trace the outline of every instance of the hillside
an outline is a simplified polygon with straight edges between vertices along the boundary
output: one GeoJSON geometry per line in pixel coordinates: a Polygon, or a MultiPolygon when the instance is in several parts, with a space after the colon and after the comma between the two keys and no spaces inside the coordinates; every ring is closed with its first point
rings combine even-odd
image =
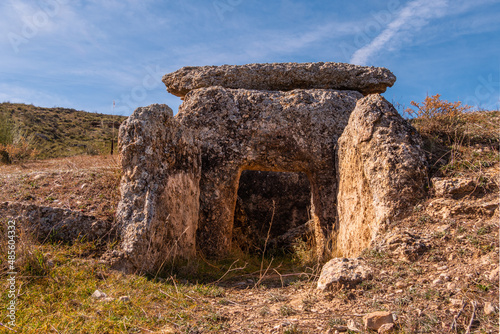
{"type": "Polygon", "coordinates": [[[115,145],[118,132],[117,130],[126,117],[122,116],[108,115],[63,108],[44,108],[24,104],[0,103],[0,144],[9,144],[21,142],[23,137],[30,149],[36,149],[35,158],[46,158],[65,157],[84,154],[110,154],[111,140],[114,134],[115,145]]]}

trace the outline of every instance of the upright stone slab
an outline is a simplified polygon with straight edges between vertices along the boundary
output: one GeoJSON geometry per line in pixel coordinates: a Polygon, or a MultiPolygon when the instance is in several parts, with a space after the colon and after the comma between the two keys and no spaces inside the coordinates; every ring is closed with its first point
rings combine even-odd
{"type": "Polygon", "coordinates": [[[195,239],[199,210],[199,183],[201,170],[199,146],[190,130],[179,124],[168,106],[158,104],[136,109],[120,128],[119,137],[121,163],[123,170],[121,185],[121,200],[118,206],[117,219],[121,232],[121,251],[106,256],[115,268],[127,271],[155,272],[173,259],[194,257],[195,253],[195,239]]]}
{"type": "Polygon", "coordinates": [[[368,247],[377,232],[383,225],[401,218],[423,196],[426,177],[425,157],[420,136],[412,126],[400,116],[391,104],[376,93],[359,100],[350,117],[348,125],[338,142],[338,170],[339,176],[338,213],[339,219],[337,249],[344,257],[354,257],[359,255],[364,248],[368,247]]]}
{"type": "Polygon", "coordinates": [[[193,67],[185,67],[164,76],[163,80],[169,92],[182,98],[190,91],[201,88],[220,86],[225,88],[278,91],[289,91],[295,89],[320,89],[353,90],[358,91],[364,94],[382,93],[396,81],[396,77],[386,68],[361,66],[342,63],[324,62],[316,63],[281,63],[211,66],[193,67]]]}

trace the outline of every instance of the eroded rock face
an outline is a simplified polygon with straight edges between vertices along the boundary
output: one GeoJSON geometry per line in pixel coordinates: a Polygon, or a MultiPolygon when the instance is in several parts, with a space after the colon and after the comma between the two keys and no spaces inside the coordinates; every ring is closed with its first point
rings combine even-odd
{"type": "Polygon", "coordinates": [[[176,117],[183,126],[195,131],[201,146],[202,172],[200,183],[200,215],[197,238],[198,245],[209,255],[225,254],[230,248],[238,183],[242,170],[252,170],[294,172],[303,172],[308,176],[311,187],[313,214],[316,225],[316,239],[319,248],[323,247],[323,234],[335,224],[337,186],[335,162],[335,147],[337,140],[344,130],[351,112],[362,95],[358,92],[350,91],[320,90],[295,90],[288,92],[268,92],[240,89],[230,89],[219,87],[211,87],[191,91],[186,97],[176,117]]]}
{"type": "Polygon", "coordinates": [[[116,268],[133,268],[140,271],[157,270],[173,258],[186,258],[195,255],[195,237],[197,226],[199,206],[199,183],[201,171],[199,146],[191,131],[185,128],[175,120],[171,109],[165,105],[151,105],[151,106],[137,109],[120,128],[119,136],[121,161],[123,172],[121,187],[121,201],[118,206],[117,217],[121,233],[121,254],[111,254],[116,268]]]}
{"type": "Polygon", "coordinates": [[[353,90],[361,92],[365,95],[376,93],[382,93],[396,81],[396,77],[388,70],[384,68],[368,67],[342,63],[320,62],[316,63],[287,63],[251,64],[235,66],[229,65],[217,66],[185,67],[164,76],[163,81],[167,87],[167,91],[182,98],[189,92],[196,89],[217,86],[236,89],[240,88],[254,90],[287,91],[295,89],[322,89],[353,90]]]}
{"type": "Polygon", "coordinates": [[[86,215],[79,211],[67,209],[42,206],[17,202],[4,202],[0,204],[0,216],[11,219],[21,224],[24,230],[35,236],[38,240],[45,241],[50,238],[52,240],[60,240],[66,242],[73,242],[80,239],[92,240],[96,240],[107,237],[113,238],[116,234],[112,222],[98,219],[93,216],[86,215]]]}
{"type": "Polygon", "coordinates": [[[403,217],[406,212],[423,196],[426,177],[425,155],[421,147],[421,138],[414,128],[399,115],[392,105],[379,95],[370,95],[358,101],[357,105],[350,117],[348,125],[339,140],[338,157],[339,184],[338,203],[339,222],[337,248],[345,256],[357,256],[370,244],[380,227],[385,224],[403,217]]]}

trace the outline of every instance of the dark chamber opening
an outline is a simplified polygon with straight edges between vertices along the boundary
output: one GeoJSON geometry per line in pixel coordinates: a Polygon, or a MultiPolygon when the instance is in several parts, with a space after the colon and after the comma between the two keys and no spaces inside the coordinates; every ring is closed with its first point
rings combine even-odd
{"type": "Polygon", "coordinates": [[[244,170],[240,176],[234,219],[232,245],[247,253],[262,254],[269,231],[269,237],[266,248],[266,252],[277,252],[288,253],[293,251],[293,243],[298,239],[308,237],[311,224],[307,223],[310,218],[311,192],[308,177],[303,173],[271,172],[244,170]]]}

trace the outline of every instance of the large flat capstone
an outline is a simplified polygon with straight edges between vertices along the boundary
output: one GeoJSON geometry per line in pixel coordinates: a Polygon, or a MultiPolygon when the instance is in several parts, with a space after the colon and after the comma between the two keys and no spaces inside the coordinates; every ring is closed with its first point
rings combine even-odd
{"type": "Polygon", "coordinates": [[[183,98],[191,90],[208,87],[219,86],[226,88],[278,91],[287,91],[295,89],[322,89],[351,90],[358,91],[365,95],[385,92],[387,87],[391,87],[396,80],[394,74],[387,69],[379,67],[371,67],[331,62],[320,62],[316,63],[278,63],[189,67],[184,67],[172,73],[166,74],[162,80],[165,84],[168,92],[183,98]]]}

